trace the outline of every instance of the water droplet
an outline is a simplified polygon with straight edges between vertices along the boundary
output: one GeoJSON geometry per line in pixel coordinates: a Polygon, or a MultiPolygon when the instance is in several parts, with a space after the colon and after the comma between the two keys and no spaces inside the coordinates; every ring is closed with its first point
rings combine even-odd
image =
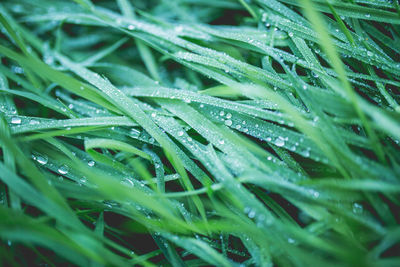
{"type": "Polygon", "coordinates": [[[141,132],[138,130],[134,128],[131,128],[130,133],[131,136],[134,137],[139,137],[141,132]]]}
{"type": "Polygon", "coordinates": [[[354,203],[353,206],[352,210],[353,212],[353,213],[357,214],[361,214],[363,211],[363,207],[362,205],[358,203],[354,203]]]}
{"type": "Polygon", "coordinates": [[[302,154],[304,157],[309,157],[310,155],[310,151],[307,149],[308,150],[304,150],[302,154]]]}
{"type": "Polygon", "coordinates": [[[320,194],[319,192],[312,189],[309,190],[310,195],[314,198],[318,198],[320,194]]]}
{"type": "Polygon", "coordinates": [[[225,112],[224,111],[220,111],[219,115],[222,116],[224,116],[225,112]]]}
{"type": "Polygon", "coordinates": [[[134,187],[133,181],[131,179],[127,178],[123,179],[120,183],[123,185],[127,186],[128,187],[132,187],[130,188],[134,187]]]}
{"type": "Polygon", "coordinates": [[[285,145],[285,141],[280,137],[276,139],[274,143],[275,145],[279,147],[283,147],[285,145]]]}
{"type": "Polygon", "coordinates": [[[256,214],[257,213],[253,210],[252,210],[248,213],[248,217],[250,218],[254,218],[256,214]]]}
{"type": "Polygon", "coordinates": [[[226,118],[229,119],[233,116],[232,115],[231,113],[227,113],[226,118]]]}
{"type": "Polygon", "coordinates": [[[261,19],[262,22],[265,22],[267,19],[267,13],[263,13],[261,19]]]}
{"type": "Polygon", "coordinates": [[[179,131],[178,134],[178,136],[183,136],[184,132],[183,131],[179,131]]]}
{"type": "Polygon", "coordinates": [[[68,173],[69,169],[68,166],[64,165],[61,165],[58,169],[58,171],[59,173],[64,175],[68,173]]]}
{"type": "Polygon", "coordinates": [[[232,121],[230,120],[225,120],[225,122],[224,122],[226,126],[231,126],[232,125],[232,121]]]}
{"type": "Polygon", "coordinates": [[[174,29],[177,33],[181,33],[183,30],[183,28],[180,24],[178,27],[177,25],[174,29]]]}
{"type": "Polygon", "coordinates": [[[288,37],[293,37],[294,34],[291,32],[290,31],[288,35],[290,36],[288,37]]]}
{"type": "Polygon", "coordinates": [[[11,120],[11,124],[20,124],[21,122],[21,118],[17,117],[12,117],[11,120]]]}
{"type": "Polygon", "coordinates": [[[218,140],[218,143],[222,145],[224,144],[224,140],[223,139],[219,139],[221,140],[218,140]]]}
{"type": "Polygon", "coordinates": [[[47,164],[48,160],[47,156],[40,156],[40,155],[36,157],[37,162],[41,165],[43,165],[47,164]]]}
{"type": "Polygon", "coordinates": [[[135,26],[133,25],[129,25],[128,28],[130,30],[134,30],[135,28],[135,26]]]}
{"type": "Polygon", "coordinates": [[[367,18],[370,18],[372,16],[369,14],[365,14],[366,19],[367,18]]]}
{"type": "Polygon", "coordinates": [[[236,129],[238,129],[238,131],[241,127],[241,125],[239,123],[237,126],[236,124],[236,129]]]}
{"type": "Polygon", "coordinates": [[[88,160],[88,165],[89,167],[93,167],[95,165],[95,161],[91,160],[89,162],[88,160]]]}
{"type": "Polygon", "coordinates": [[[151,117],[155,118],[157,116],[156,112],[152,112],[151,115],[151,117]]]}

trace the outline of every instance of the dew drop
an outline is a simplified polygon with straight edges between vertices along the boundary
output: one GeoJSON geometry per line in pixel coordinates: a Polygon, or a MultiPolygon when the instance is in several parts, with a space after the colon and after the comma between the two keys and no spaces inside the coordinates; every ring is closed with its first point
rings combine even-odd
{"type": "Polygon", "coordinates": [[[130,30],[134,30],[135,28],[135,26],[133,25],[129,25],[128,28],[130,30]]]}
{"type": "Polygon", "coordinates": [[[353,206],[352,210],[353,212],[353,213],[357,214],[361,214],[363,211],[363,207],[362,205],[358,203],[354,203],[353,206]]]}
{"type": "Polygon", "coordinates": [[[233,116],[232,115],[231,113],[227,113],[226,116],[227,119],[229,119],[233,116]]]}
{"type": "Polygon", "coordinates": [[[88,160],[88,165],[89,167],[93,167],[95,165],[95,161],[91,160],[89,162],[88,160]]]}
{"type": "Polygon", "coordinates": [[[120,182],[121,184],[131,188],[134,187],[133,181],[131,179],[127,178],[124,179],[120,182]]]}
{"type": "Polygon", "coordinates": [[[130,131],[130,135],[136,137],[138,137],[140,135],[140,131],[134,128],[133,127],[130,131]]]}
{"type": "Polygon", "coordinates": [[[225,143],[223,139],[221,139],[217,142],[222,145],[225,143]]]}
{"type": "Polygon", "coordinates": [[[283,147],[285,145],[285,141],[281,138],[280,137],[276,139],[274,143],[275,145],[279,147],[283,147]]]}
{"type": "Polygon", "coordinates": [[[232,121],[230,120],[225,120],[225,122],[224,122],[226,126],[231,126],[232,125],[232,121]]]}
{"type": "Polygon", "coordinates": [[[267,15],[267,13],[263,13],[261,19],[262,22],[266,22],[267,18],[268,13],[267,15]]]}
{"type": "Polygon", "coordinates": [[[314,198],[318,198],[320,194],[319,192],[312,189],[309,190],[310,195],[314,198]]]}
{"type": "Polygon", "coordinates": [[[151,117],[155,118],[157,116],[156,112],[152,112],[151,115],[151,117]]]}
{"type": "Polygon", "coordinates": [[[178,134],[178,136],[183,136],[184,132],[183,131],[179,131],[178,134]]]}
{"type": "Polygon", "coordinates": [[[47,156],[40,156],[40,155],[36,157],[37,162],[41,165],[43,165],[47,164],[48,160],[47,156]]]}
{"type": "Polygon", "coordinates": [[[225,112],[224,111],[220,111],[219,115],[222,116],[224,116],[225,112]]]}
{"type": "Polygon", "coordinates": [[[11,122],[11,124],[21,124],[21,118],[17,117],[12,117],[11,122]]]}
{"type": "Polygon", "coordinates": [[[58,169],[58,171],[59,173],[64,175],[68,173],[69,169],[68,170],[68,166],[64,165],[61,165],[58,169]]]}
{"type": "Polygon", "coordinates": [[[250,218],[254,218],[256,214],[257,213],[253,210],[252,210],[248,213],[248,217],[250,218]]]}
{"type": "Polygon", "coordinates": [[[303,151],[302,155],[305,157],[309,157],[310,155],[310,151],[308,150],[304,150],[306,151],[303,151]]]}

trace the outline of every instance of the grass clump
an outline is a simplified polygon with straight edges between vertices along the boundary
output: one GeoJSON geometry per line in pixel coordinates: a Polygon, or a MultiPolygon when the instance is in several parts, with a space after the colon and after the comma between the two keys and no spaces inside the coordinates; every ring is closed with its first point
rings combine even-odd
{"type": "Polygon", "coordinates": [[[254,0],[250,1],[219,0],[141,1],[117,0],[65,0],[53,1],[5,0],[0,3],[0,152],[0,259],[3,266],[128,266],[132,265],[217,266],[399,266],[399,259],[400,126],[399,87],[400,83],[399,40],[400,10],[397,1],[254,0]]]}

